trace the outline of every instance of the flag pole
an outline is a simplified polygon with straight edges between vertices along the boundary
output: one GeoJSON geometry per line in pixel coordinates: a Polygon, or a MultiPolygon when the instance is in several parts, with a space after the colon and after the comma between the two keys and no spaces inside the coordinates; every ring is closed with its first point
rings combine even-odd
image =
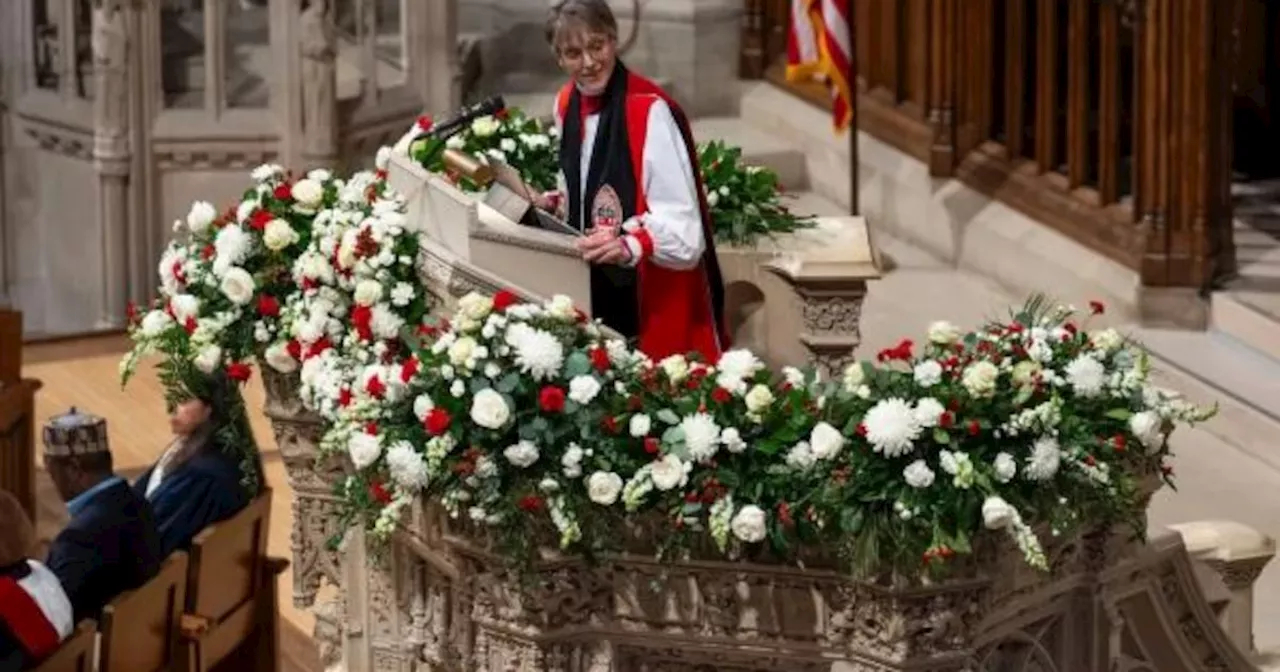
{"type": "Polygon", "coordinates": [[[850,214],[855,216],[859,215],[859,186],[858,105],[856,47],[856,37],[853,6],[851,1],[845,0],[844,7],[847,21],[850,50],[848,57],[849,68],[848,81],[850,96],[849,104],[850,108],[850,123],[847,130],[849,138],[850,176],[850,214]]]}

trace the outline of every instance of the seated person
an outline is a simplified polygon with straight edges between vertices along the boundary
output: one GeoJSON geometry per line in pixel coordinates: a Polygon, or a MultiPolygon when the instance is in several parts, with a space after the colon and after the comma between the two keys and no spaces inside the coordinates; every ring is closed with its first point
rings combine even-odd
{"type": "Polygon", "coordinates": [[[60,495],[66,503],[71,520],[50,544],[47,564],[60,581],[74,609],[75,619],[98,618],[102,608],[119,594],[139,587],[157,574],[162,559],[154,518],[146,500],[134,493],[125,480],[114,474],[105,419],[80,413],[73,408],[68,414],[52,418],[43,430],[45,467],[60,495]]]}
{"type": "Polygon", "coordinates": [[[35,533],[31,522],[15,496],[0,489],[0,672],[15,672],[29,668],[55,651],[59,645],[73,630],[73,609],[56,576],[42,564],[28,557],[35,543],[35,533]]]}
{"type": "Polygon", "coordinates": [[[176,550],[188,548],[194,537],[207,526],[228,518],[242,510],[262,491],[263,481],[261,460],[235,383],[221,374],[194,381],[188,399],[176,405],[169,418],[174,438],[157,462],[134,482],[134,491],[149,500],[154,511],[161,539],[161,551],[164,557],[176,550]]]}

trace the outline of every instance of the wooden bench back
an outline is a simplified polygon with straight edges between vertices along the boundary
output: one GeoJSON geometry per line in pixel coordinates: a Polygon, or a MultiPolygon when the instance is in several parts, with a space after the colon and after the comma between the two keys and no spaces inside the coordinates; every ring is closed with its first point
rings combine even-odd
{"type": "Polygon", "coordinates": [[[240,607],[252,601],[260,587],[267,559],[271,490],[267,489],[247,507],[231,518],[209,526],[199,533],[192,542],[186,597],[186,613],[208,619],[213,627],[218,625],[240,607]]]}
{"type": "Polygon", "coordinates": [[[100,661],[99,672],[159,672],[171,670],[177,657],[182,610],[185,598],[188,564],[187,553],[179,551],[169,556],[162,565],[159,574],[139,589],[123,594],[107,605],[102,614],[100,661]]]}
{"type": "Polygon", "coordinates": [[[56,652],[35,668],[33,672],[94,672],[94,658],[95,640],[97,633],[97,623],[91,620],[87,620],[80,623],[75,631],[60,646],[56,652]]]}

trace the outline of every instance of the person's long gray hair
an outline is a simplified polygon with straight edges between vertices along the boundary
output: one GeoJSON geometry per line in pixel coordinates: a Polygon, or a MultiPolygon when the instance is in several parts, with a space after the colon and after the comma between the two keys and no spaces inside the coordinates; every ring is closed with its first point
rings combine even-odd
{"type": "MultiPolygon", "coordinates": [[[[550,7],[545,29],[545,36],[548,44],[555,48],[568,27],[576,24],[595,32],[605,33],[616,39],[618,38],[618,24],[614,13],[607,0],[556,0],[550,7]]],[[[618,54],[626,54],[635,43],[641,21],[641,0],[632,0],[633,19],[630,33],[625,40],[619,40],[618,54]]]]}

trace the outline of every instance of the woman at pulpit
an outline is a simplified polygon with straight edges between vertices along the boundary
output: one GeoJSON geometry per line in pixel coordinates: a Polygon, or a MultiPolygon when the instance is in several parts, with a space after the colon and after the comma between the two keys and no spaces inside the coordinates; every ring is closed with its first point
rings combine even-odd
{"type": "Polygon", "coordinates": [[[637,339],[639,349],[654,359],[694,352],[713,363],[728,344],[723,322],[724,292],[712,235],[712,229],[690,124],[678,105],[657,84],[628,70],[618,59],[618,27],[606,0],[563,0],[552,7],[545,34],[561,67],[571,77],[556,98],[556,122],[561,134],[561,189],[543,196],[540,208],[563,211],[567,223],[584,234],[577,244],[585,260],[591,263],[591,299],[593,315],[628,338],[637,339]]]}
{"type": "Polygon", "coordinates": [[[162,557],[189,546],[193,538],[207,526],[229,518],[243,509],[263,490],[265,478],[261,458],[234,382],[219,374],[188,383],[189,397],[174,406],[169,419],[173,439],[155,464],[136,480],[133,487],[151,503],[160,537],[162,557]]]}

